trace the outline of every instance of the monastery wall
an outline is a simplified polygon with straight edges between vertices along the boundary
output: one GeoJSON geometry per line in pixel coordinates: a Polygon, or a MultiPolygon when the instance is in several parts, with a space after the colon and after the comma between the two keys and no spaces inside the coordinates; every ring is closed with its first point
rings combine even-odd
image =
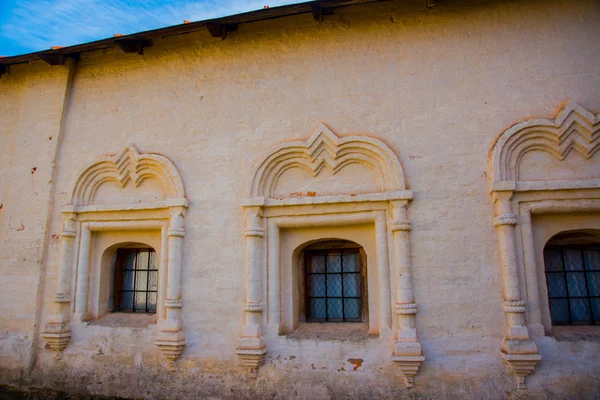
{"type": "MultiPolygon", "coordinates": [[[[527,378],[527,389],[516,389],[515,377],[501,355],[506,322],[503,307],[505,278],[491,192],[490,157],[495,139],[513,124],[534,118],[555,118],[566,103],[575,102],[593,115],[600,113],[600,3],[592,1],[551,1],[447,2],[427,11],[415,3],[387,2],[344,7],[318,24],[310,14],[244,24],[222,40],[204,31],[157,39],[142,55],[126,54],[116,47],[81,54],[81,60],[51,67],[40,60],[14,66],[0,80],[0,383],[106,396],[157,398],[261,398],[440,397],[515,398],[598,396],[600,336],[592,326],[582,335],[562,339],[552,335],[546,298],[531,289],[530,278],[537,275],[540,287],[545,287],[544,273],[519,268],[519,289],[529,308],[524,317],[542,360],[527,378]],[[379,139],[398,157],[407,189],[413,192],[406,209],[410,225],[411,265],[418,337],[425,359],[409,390],[392,356],[400,316],[393,312],[399,264],[394,255],[395,233],[385,229],[381,235],[373,219],[345,226],[300,222],[280,225],[281,321],[272,321],[272,275],[267,271],[268,245],[260,249],[264,311],[261,315],[267,354],[256,374],[241,364],[235,351],[244,325],[250,240],[243,234],[249,223],[243,204],[249,196],[252,169],[267,151],[285,142],[306,141],[316,129],[328,129],[340,139],[352,135],[379,139]],[[181,269],[181,307],[158,311],[162,319],[180,312],[186,344],[172,368],[154,342],[162,326],[142,315],[106,320],[106,249],[119,243],[140,243],[154,247],[162,259],[179,246],[161,222],[150,228],[90,228],[89,297],[79,297],[81,252],[65,258],[61,255],[65,205],[73,204],[73,190],[81,174],[98,158],[121,154],[131,144],[135,146],[125,157],[155,153],[168,158],[179,172],[189,204],[179,210],[185,217],[181,269]],[[317,333],[294,319],[295,266],[302,245],[322,238],[352,240],[365,250],[369,287],[367,333],[328,326],[317,333]],[[70,341],[58,357],[42,336],[46,322],[67,308],[73,316],[70,341]],[[72,301],[65,306],[54,303],[64,258],[71,264],[72,301]],[[381,239],[389,245],[389,302],[383,289],[381,239]],[[77,314],[80,298],[89,315],[77,314]]],[[[272,189],[273,199],[338,195],[358,196],[376,191],[374,171],[352,164],[336,174],[326,166],[315,178],[302,169],[286,170],[272,189]]],[[[103,183],[91,198],[97,211],[112,204],[128,204],[128,210],[102,214],[103,221],[169,221],[169,210],[135,210],[136,203],[168,201],[164,183],[148,179],[135,188],[133,176],[123,189],[114,180],[103,183]]],[[[562,162],[534,151],[523,156],[521,179],[544,181],[577,179],[600,180],[600,151],[587,158],[572,150],[562,162]]],[[[571,214],[533,216],[533,235],[538,265],[546,239],[562,229],[600,229],[600,208],[589,207],[571,214]]],[[[387,203],[341,204],[335,213],[371,212],[392,219],[387,203]]],[[[303,205],[264,209],[264,220],[281,217],[284,209],[300,215],[303,205]]],[[[521,236],[517,234],[518,265],[524,265],[521,236]]],[[[176,282],[163,268],[164,290],[176,282]]],[[[313,204],[309,212],[318,214],[330,206],[313,204]]],[[[517,209],[530,193],[513,196],[517,209]]],[[[575,188],[567,195],[576,200],[585,194],[575,188]]],[[[73,247],[80,250],[82,234],[79,229],[73,247]]],[[[585,195],[598,201],[600,188],[585,195]]]]}

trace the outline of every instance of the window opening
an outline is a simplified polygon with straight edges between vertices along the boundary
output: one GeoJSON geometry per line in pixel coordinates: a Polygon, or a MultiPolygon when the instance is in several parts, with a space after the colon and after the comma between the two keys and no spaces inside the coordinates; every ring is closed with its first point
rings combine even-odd
{"type": "Polygon", "coordinates": [[[155,313],[157,306],[158,278],[158,258],[154,249],[118,249],[117,253],[115,273],[114,304],[113,311],[118,312],[149,313],[155,313]]]}
{"type": "Polygon", "coordinates": [[[329,250],[316,250],[306,251],[305,257],[307,276],[307,296],[307,314],[309,322],[361,322],[361,273],[359,253],[358,249],[333,249],[329,250]]]}
{"type": "Polygon", "coordinates": [[[544,250],[544,258],[551,316],[553,325],[573,325],[600,324],[600,245],[571,245],[563,246],[547,245],[544,250]]]}

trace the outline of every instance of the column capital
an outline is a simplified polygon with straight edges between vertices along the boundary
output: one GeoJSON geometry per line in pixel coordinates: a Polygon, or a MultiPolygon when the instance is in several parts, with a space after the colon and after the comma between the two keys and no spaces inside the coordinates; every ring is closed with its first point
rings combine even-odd
{"type": "Polygon", "coordinates": [[[390,203],[394,208],[403,208],[407,207],[410,200],[408,199],[404,199],[400,200],[391,200],[390,203]]]}
{"type": "Polygon", "coordinates": [[[172,217],[174,217],[178,216],[182,218],[184,217],[184,211],[186,207],[178,205],[177,206],[173,206],[169,207],[169,212],[172,217]]]}
{"type": "Polygon", "coordinates": [[[262,217],[263,215],[263,207],[258,205],[252,205],[250,206],[245,206],[244,209],[245,211],[248,216],[253,215],[253,216],[262,217]]]}
{"type": "Polygon", "coordinates": [[[391,201],[391,212],[393,220],[408,221],[407,208],[408,201],[407,200],[404,200],[400,201],[391,201]]]}
{"type": "Polygon", "coordinates": [[[246,224],[247,228],[245,231],[245,235],[249,237],[252,236],[264,237],[263,221],[262,212],[262,207],[254,206],[245,208],[246,214],[246,224]]]}
{"type": "Polygon", "coordinates": [[[514,189],[510,188],[512,189],[504,190],[496,190],[492,191],[492,195],[494,203],[499,202],[507,202],[511,200],[513,196],[514,192],[514,189]]]}
{"type": "Polygon", "coordinates": [[[63,219],[65,222],[72,221],[76,221],[77,215],[78,214],[72,211],[62,211],[63,219]]]}

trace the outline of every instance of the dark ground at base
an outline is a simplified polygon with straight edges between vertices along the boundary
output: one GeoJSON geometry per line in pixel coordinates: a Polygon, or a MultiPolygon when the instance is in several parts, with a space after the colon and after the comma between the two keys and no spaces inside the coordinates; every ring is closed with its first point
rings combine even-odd
{"type": "Polygon", "coordinates": [[[0,400],[77,400],[88,400],[92,399],[99,400],[124,400],[126,398],[97,396],[90,396],[65,393],[46,388],[31,388],[24,390],[4,385],[0,385],[0,400]]]}

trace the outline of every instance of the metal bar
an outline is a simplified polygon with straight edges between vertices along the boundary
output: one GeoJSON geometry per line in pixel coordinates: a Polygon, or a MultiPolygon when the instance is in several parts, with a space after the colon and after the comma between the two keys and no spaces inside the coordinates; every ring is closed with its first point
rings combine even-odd
{"type": "MultiPolygon", "coordinates": [[[[134,296],[133,294],[132,309],[134,313],[136,310],[136,297],[135,292],[137,276],[137,271],[132,275],[134,275],[133,286],[133,290],[134,296]]],[[[136,249],[136,255],[134,261],[136,268],[137,266],[139,254],[139,250],[136,249]]]]}
{"type": "Polygon", "coordinates": [[[590,317],[592,324],[595,324],[594,315],[592,306],[591,297],[590,298],[589,293],[587,277],[587,273],[586,269],[584,253],[585,249],[583,247],[581,250],[580,248],[581,255],[581,259],[583,271],[585,286],[585,293],[588,294],[587,298],[588,302],[589,311],[590,317]]]}
{"type": "MultiPolygon", "coordinates": [[[[325,320],[328,321],[329,321],[328,302],[328,300],[326,296],[325,305],[326,312],[325,315],[325,320]]],[[[325,276],[325,295],[328,296],[328,289],[327,280],[327,276],[325,276]]],[[[326,255],[325,260],[325,272],[327,275],[328,269],[328,259],[326,255]]]]}
{"type": "Polygon", "coordinates": [[[568,313],[569,317],[569,324],[571,325],[573,324],[570,305],[570,300],[569,298],[570,296],[568,288],[568,281],[566,276],[566,272],[567,268],[564,259],[564,252],[562,248],[560,250],[561,258],[561,262],[563,267],[563,271],[564,275],[563,276],[565,284],[565,290],[567,294],[568,313]]]}
{"type": "Polygon", "coordinates": [[[345,311],[344,292],[344,274],[343,255],[344,253],[342,249],[339,256],[340,258],[340,266],[341,274],[340,272],[341,285],[342,305],[342,317],[343,321],[346,321],[345,311]]]}
{"type": "Polygon", "coordinates": [[[146,297],[146,306],[145,312],[148,312],[148,300],[149,294],[148,290],[149,286],[149,279],[150,271],[149,273],[150,265],[150,251],[148,251],[148,258],[147,265],[148,269],[146,273],[147,273],[147,284],[145,290],[146,288],[146,293],[145,297],[146,297]]]}

